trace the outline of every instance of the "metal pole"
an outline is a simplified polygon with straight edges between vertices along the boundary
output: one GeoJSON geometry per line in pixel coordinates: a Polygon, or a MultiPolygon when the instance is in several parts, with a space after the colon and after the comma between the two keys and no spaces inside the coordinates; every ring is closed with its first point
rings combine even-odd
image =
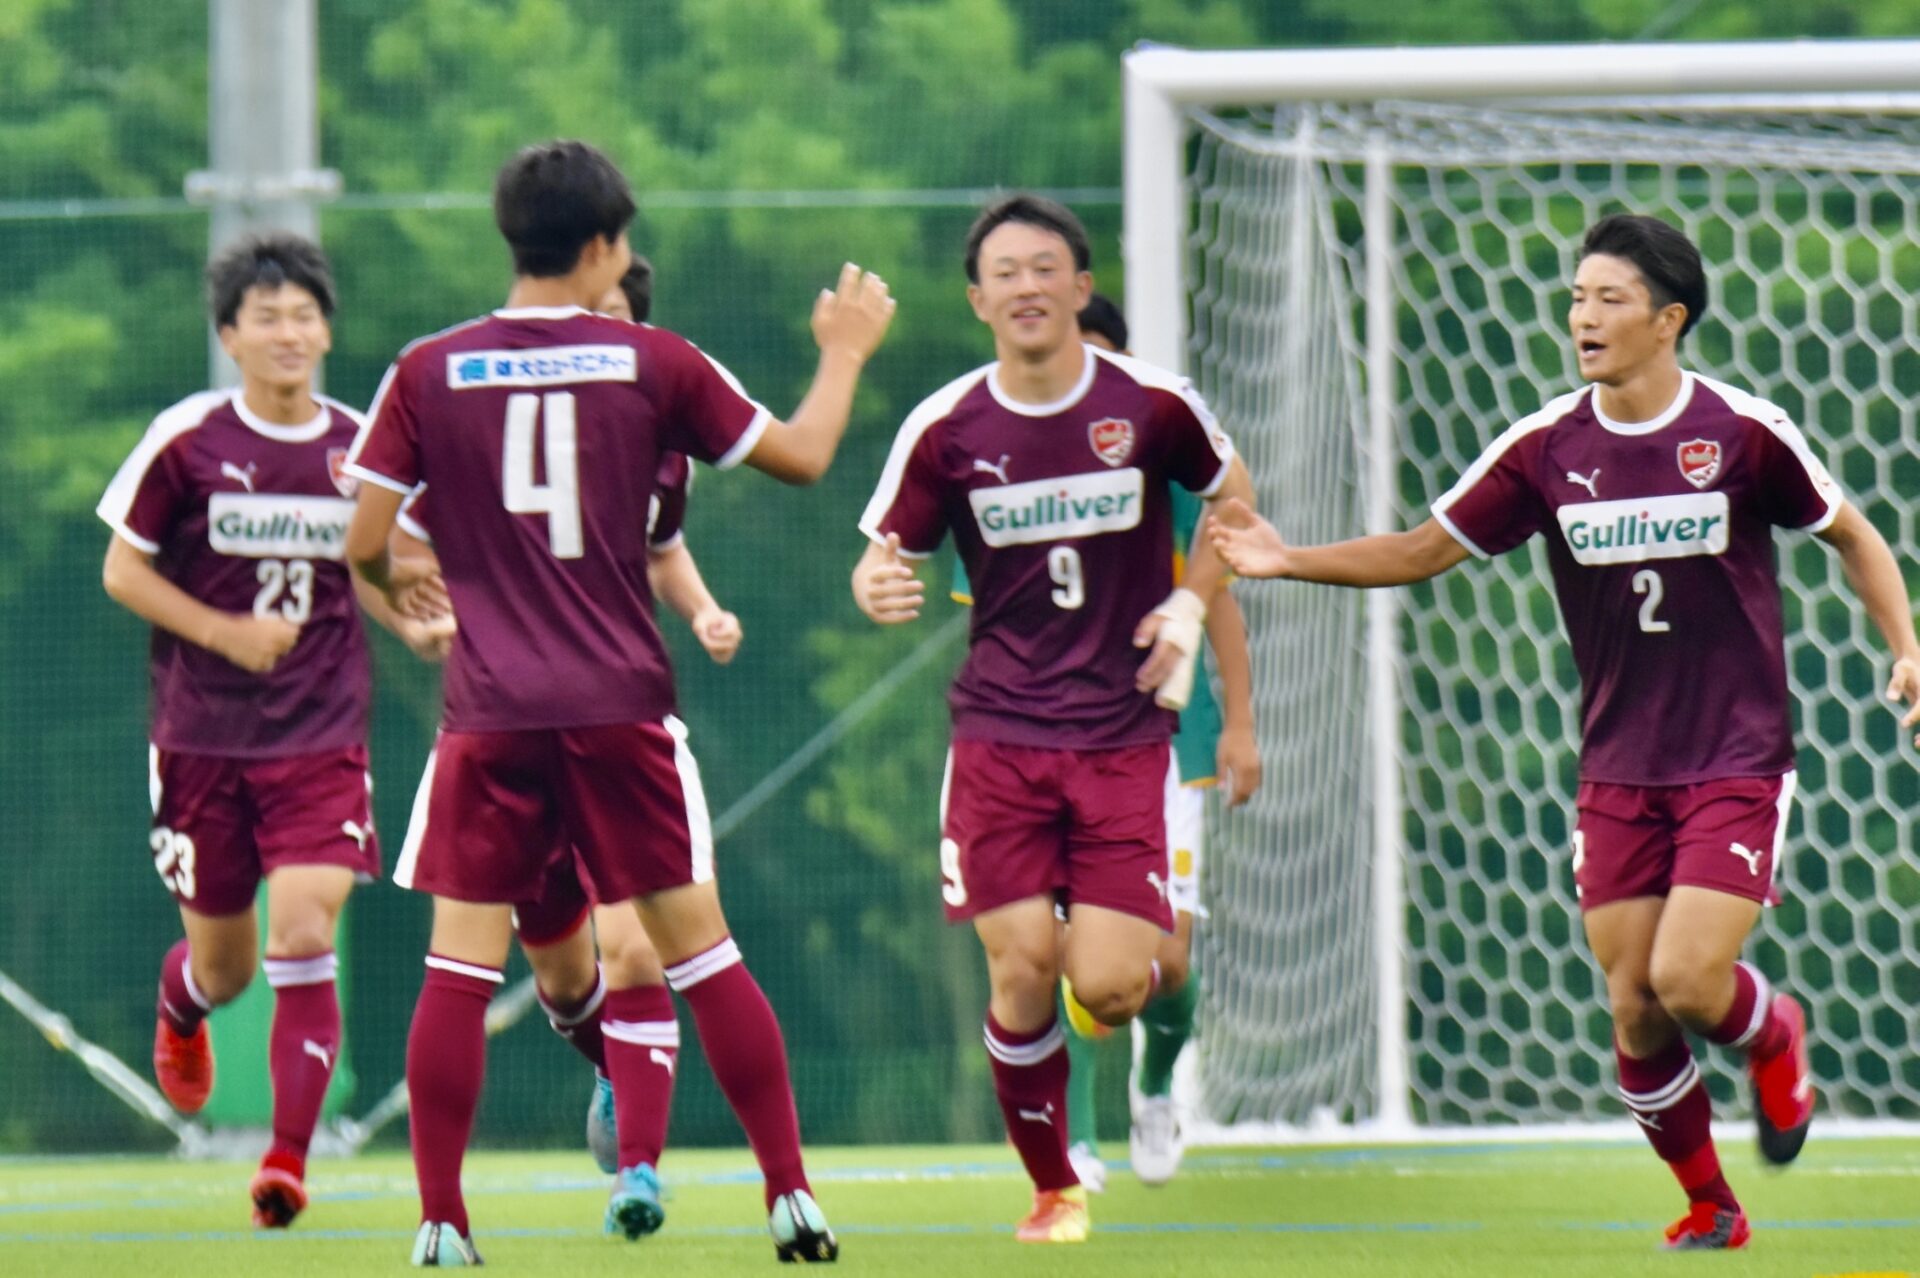
{"type": "MultiPolygon", "coordinates": [[[[214,254],[244,234],[281,229],[318,239],[318,201],[339,194],[339,174],[318,167],[317,94],[317,25],[315,0],[210,0],[209,169],[188,175],[185,186],[188,199],[211,206],[209,252],[214,254]]],[[[236,384],[237,372],[210,332],[209,385],[236,384]]]]}
{"type": "MultiPolygon", "coordinates": [[[[1372,862],[1374,950],[1378,1052],[1378,1124],[1389,1129],[1411,1129],[1404,959],[1405,897],[1402,839],[1402,793],[1399,760],[1398,634],[1399,598],[1393,589],[1376,589],[1367,594],[1368,726],[1373,819],[1372,862]]],[[[1369,142],[1366,159],[1363,233],[1366,251],[1366,355],[1368,398],[1366,529],[1370,535],[1395,529],[1396,390],[1394,262],[1395,226],[1392,198],[1393,164],[1387,141],[1377,133],[1369,142]]]]}
{"type": "Polygon", "coordinates": [[[1141,50],[1123,57],[1124,135],[1123,255],[1126,273],[1126,311],[1132,351],[1145,361],[1177,373],[1187,369],[1185,272],[1186,260],[1186,219],[1184,169],[1185,120],[1180,110],[1166,95],[1134,71],[1141,50]]]}

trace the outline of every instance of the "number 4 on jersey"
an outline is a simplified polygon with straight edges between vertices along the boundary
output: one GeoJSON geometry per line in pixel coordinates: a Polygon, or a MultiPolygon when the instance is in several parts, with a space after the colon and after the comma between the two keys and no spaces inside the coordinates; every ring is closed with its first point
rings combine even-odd
{"type": "Polygon", "coordinates": [[[515,392],[508,400],[503,451],[503,495],[505,508],[512,514],[547,514],[550,551],[558,559],[580,558],[584,549],[577,472],[577,435],[574,394],[567,392],[551,392],[543,396],[515,392]],[[546,484],[534,483],[536,428],[544,417],[546,484]]]}

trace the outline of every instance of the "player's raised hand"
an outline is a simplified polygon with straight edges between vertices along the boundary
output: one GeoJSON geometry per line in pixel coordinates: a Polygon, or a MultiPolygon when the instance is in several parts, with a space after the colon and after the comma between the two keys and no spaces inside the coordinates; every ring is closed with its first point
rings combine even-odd
{"type": "Polygon", "coordinates": [[[1250,578],[1269,578],[1289,576],[1289,549],[1275,528],[1238,498],[1231,498],[1212,511],[1208,523],[1208,534],[1216,550],[1238,576],[1250,578]]]}
{"type": "Polygon", "coordinates": [[[1216,746],[1216,768],[1226,805],[1230,808],[1246,803],[1258,789],[1262,780],[1262,763],[1252,726],[1246,724],[1234,724],[1223,728],[1216,746]]]}
{"type": "Polygon", "coordinates": [[[729,663],[736,654],[743,639],[743,630],[737,615],[716,606],[697,612],[691,619],[690,626],[696,638],[713,661],[723,665],[729,663]]]}
{"type": "Polygon", "coordinates": [[[885,283],[880,277],[849,262],[843,266],[836,289],[823,289],[814,306],[811,321],[812,332],[821,351],[851,354],[863,364],[880,344],[891,322],[896,304],[885,283]]]}
{"type": "Polygon", "coordinates": [[[277,615],[257,616],[246,614],[229,614],[217,628],[208,646],[236,666],[255,674],[266,674],[293,648],[300,636],[300,626],[277,615]]]}
{"type": "MultiPolygon", "coordinates": [[[[1920,725],[1920,658],[1907,657],[1896,659],[1887,693],[1888,699],[1898,705],[1903,703],[1910,707],[1900,720],[1903,729],[1910,729],[1920,725]]],[[[1920,747],[1920,734],[1916,734],[1914,744],[1920,747]]]]}
{"type": "Polygon", "coordinates": [[[855,600],[863,613],[878,624],[898,624],[917,618],[924,603],[924,587],[900,553],[900,541],[897,534],[889,533],[883,543],[871,543],[854,571],[852,584],[855,600]]]}
{"type": "Polygon", "coordinates": [[[457,624],[452,613],[447,613],[440,616],[423,620],[401,615],[395,616],[393,624],[394,632],[419,659],[436,664],[444,661],[449,653],[457,633],[457,624]]]}

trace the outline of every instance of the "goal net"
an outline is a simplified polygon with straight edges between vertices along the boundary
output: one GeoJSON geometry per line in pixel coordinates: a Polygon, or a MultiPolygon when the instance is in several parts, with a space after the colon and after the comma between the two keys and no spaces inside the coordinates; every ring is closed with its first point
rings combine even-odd
{"type": "MultiPolygon", "coordinates": [[[[1175,159],[1182,167],[1177,350],[1243,449],[1265,510],[1291,541],[1313,543],[1415,524],[1495,434],[1578,381],[1564,332],[1573,251],[1585,226],[1613,210],[1654,214],[1683,226],[1708,260],[1712,306],[1681,352],[1687,365],[1749,388],[1792,413],[1849,495],[1910,561],[1920,501],[1920,118],[1902,97],[1466,98],[1293,101],[1242,93],[1232,107],[1184,106],[1175,159]]],[[[1300,585],[1245,585],[1267,782],[1251,806],[1215,821],[1197,965],[1206,973],[1196,1059],[1184,1096],[1203,1131],[1355,1124],[1389,1134],[1461,1125],[1585,1123],[1619,1117],[1605,991],[1577,924],[1569,839],[1579,725],[1579,690],[1537,539],[1529,548],[1403,591],[1366,593],[1300,585]]],[[[1799,744],[1800,796],[1778,877],[1786,901],[1763,918],[1748,953],[1811,1007],[1814,1065],[1828,1117],[1920,1121],[1920,1060],[1911,1049],[1920,994],[1920,882],[1913,823],[1920,778],[1883,699],[1886,655],[1825,545],[1803,534],[1777,536],[1799,744]]],[[[1737,1069],[1710,1070],[1721,1115],[1745,1112],[1737,1069]]],[[[1140,313],[1140,243],[1129,240],[1129,300],[1140,313]]],[[[1139,207],[1131,156],[1129,236],[1139,207]]]]}

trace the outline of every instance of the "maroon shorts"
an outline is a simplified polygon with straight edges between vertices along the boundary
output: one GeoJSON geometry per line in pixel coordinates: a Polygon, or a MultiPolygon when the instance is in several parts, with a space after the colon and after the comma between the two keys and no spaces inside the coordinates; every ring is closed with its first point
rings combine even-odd
{"type": "Polygon", "coordinates": [[[549,855],[536,895],[531,899],[516,903],[513,909],[513,925],[523,944],[535,946],[550,945],[570,936],[586,922],[596,903],[586,885],[583,868],[571,847],[564,847],[549,855]]]}
{"type": "Polygon", "coordinates": [[[488,732],[441,732],[428,761],[394,877],[400,885],[461,901],[515,905],[539,899],[556,848],[573,848],[583,880],[598,901],[615,901],[713,879],[712,839],[706,804],[684,725],[672,716],[661,722],[488,732]]]}
{"type": "Polygon", "coordinates": [[[342,866],[365,878],[377,877],[381,867],[371,808],[367,747],[359,745],[322,752],[264,759],[238,758],[150,749],[150,785],[155,816],[149,844],[159,876],[182,907],[207,916],[229,915],[252,908],[261,877],[288,865],[342,866]]]}
{"type": "Polygon", "coordinates": [[[1100,750],[1048,749],[960,739],[953,741],[942,797],[941,891],[950,923],[1037,895],[1059,895],[1069,902],[1100,906],[1143,918],[1170,932],[1174,921],[1167,899],[1168,849],[1164,795],[1171,758],[1167,742],[1100,750]]]}
{"type": "Polygon", "coordinates": [[[1775,863],[1783,842],[1796,779],[1790,771],[1782,776],[1723,778],[1686,785],[1646,787],[1582,781],[1577,792],[1578,821],[1574,837],[1574,871],[1582,910],[1636,897],[1664,897],[1677,886],[1706,888],[1757,901],[1776,903],[1773,887],[1775,863]]]}

